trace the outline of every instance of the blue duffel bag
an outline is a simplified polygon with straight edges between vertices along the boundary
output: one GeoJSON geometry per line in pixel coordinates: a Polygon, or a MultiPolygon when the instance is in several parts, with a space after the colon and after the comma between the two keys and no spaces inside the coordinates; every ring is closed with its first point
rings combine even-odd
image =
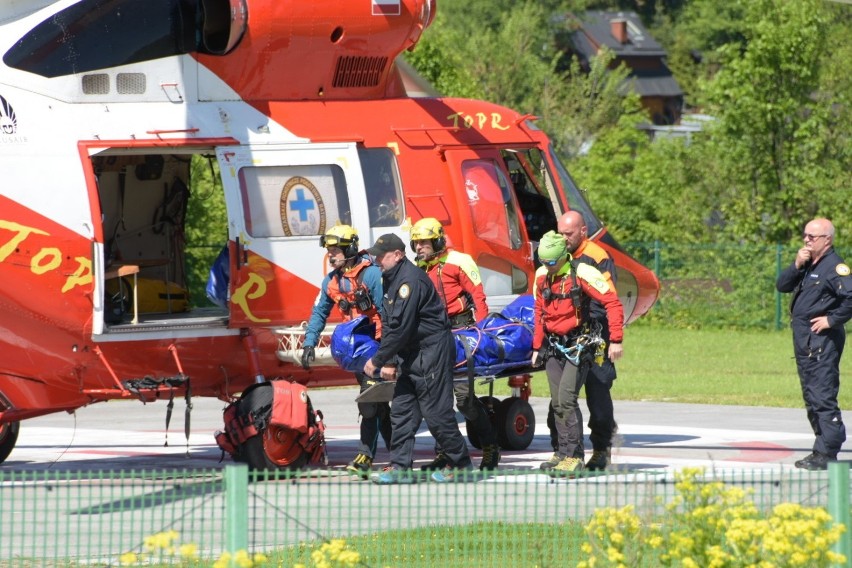
{"type": "Polygon", "coordinates": [[[379,344],[375,339],[376,327],[370,318],[362,315],[349,321],[338,325],[333,332],[331,340],[331,354],[337,364],[343,369],[355,373],[361,373],[366,363],[378,350],[379,344]]]}

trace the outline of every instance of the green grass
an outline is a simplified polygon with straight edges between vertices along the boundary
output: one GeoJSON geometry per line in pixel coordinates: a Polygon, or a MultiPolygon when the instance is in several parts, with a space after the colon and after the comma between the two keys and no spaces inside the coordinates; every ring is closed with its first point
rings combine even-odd
{"type": "MultiPolygon", "coordinates": [[[[623,359],[617,364],[618,378],[611,389],[615,400],[632,400],[798,408],[803,406],[796,368],[792,355],[792,340],[790,332],[663,329],[642,325],[629,327],[625,334],[623,359]]],[[[852,376],[852,356],[847,355],[841,362],[840,408],[852,408],[852,391],[843,388],[844,378],[852,376]]],[[[549,396],[545,373],[536,373],[532,384],[533,396],[549,396]]],[[[496,381],[495,395],[504,396],[509,392],[505,381],[496,381]]],[[[477,392],[487,394],[487,387],[477,386],[477,392]]]]}
{"type": "MultiPolygon", "coordinates": [[[[573,522],[555,524],[485,522],[466,525],[440,526],[406,530],[398,530],[363,536],[353,536],[345,538],[346,548],[361,553],[361,563],[357,566],[390,566],[407,568],[445,566],[528,566],[553,567],[566,565],[566,558],[579,558],[579,543],[585,538],[583,525],[573,522]]],[[[284,549],[269,555],[271,566],[291,566],[300,563],[311,567],[310,554],[321,546],[308,543],[284,549]]]]}

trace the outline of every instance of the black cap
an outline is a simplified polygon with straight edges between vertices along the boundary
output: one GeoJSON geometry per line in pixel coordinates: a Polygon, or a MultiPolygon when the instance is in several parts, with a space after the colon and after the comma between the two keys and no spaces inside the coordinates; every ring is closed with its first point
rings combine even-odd
{"type": "Polygon", "coordinates": [[[381,236],[377,239],[373,246],[367,249],[367,253],[373,256],[378,256],[385,253],[398,250],[404,253],[405,251],[405,245],[401,238],[395,234],[389,233],[381,236]]]}

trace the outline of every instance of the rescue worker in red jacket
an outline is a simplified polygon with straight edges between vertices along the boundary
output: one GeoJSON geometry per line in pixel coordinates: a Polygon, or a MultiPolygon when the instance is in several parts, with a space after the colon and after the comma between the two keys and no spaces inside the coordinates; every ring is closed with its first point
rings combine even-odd
{"type": "MultiPolygon", "coordinates": [[[[410,245],[417,255],[416,264],[424,270],[436,288],[438,295],[446,308],[453,329],[473,326],[488,315],[488,309],[478,267],[471,256],[448,248],[442,224],[436,218],[423,218],[412,226],[410,245]]],[[[492,470],[497,467],[500,457],[499,447],[488,413],[482,403],[470,389],[469,382],[454,382],[454,393],[457,407],[482,445],[483,454],[480,470],[492,470]]],[[[448,457],[436,446],[437,455],[433,461],[423,466],[423,470],[440,470],[448,464],[448,457]]]]}
{"type": "MultiPolygon", "coordinates": [[[[373,264],[369,256],[359,254],[357,230],[348,225],[336,225],[328,230],[320,239],[320,246],[327,249],[329,261],[332,270],[323,280],[307,326],[301,360],[302,366],[307,370],[315,357],[315,350],[319,337],[332,310],[336,307],[346,321],[362,315],[369,317],[376,324],[376,340],[381,338],[381,310],[383,293],[380,268],[373,264]]],[[[378,403],[358,403],[361,419],[358,452],[346,469],[352,473],[366,479],[370,472],[375,454],[379,433],[389,448],[391,436],[390,410],[388,402],[378,403]]],[[[355,373],[362,392],[376,382],[362,373],[355,373]]]]}
{"type": "MultiPolygon", "coordinates": [[[[591,431],[590,438],[593,450],[592,456],[586,463],[586,470],[604,470],[610,463],[612,439],[617,429],[610,390],[616,375],[615,365],[606,357],[601,364],[592,365],[585,383],[585,392],[590,415],[588,425],[591,431]]],[[[587,227],[581,213],[571,210],[559,217],[557,230],[566,240],[568,251],[575,261],[589,264],[598,269],[615,290],[616,270],[614,262],[607,251],[587,238],[587,227]]],[[[606,311],[602,305],[594,301],[590,305],[590,319],[592,323],[600,326],[603,332],[603,339],[607,341],[606,311]]],[[[558,449],[558,436],[553,419],[554,415],[552,405],[549,409],[547,424],[550,430],[551,440],[554,451],[558,449]]],[[[575,456],[584,458],[584,449],[581,444],[575,456]]]]}
{"type": "Polygon", "coordinates": [[[594,353],[589,353],[590,347],[574,362],[567,357],[578,353],[570,350],[581,344],[582,336],[589,332],[589,301],[597,301],[606,311],[609,340],[608,353],[610,360],[617,361],[623,355],[623,308],[613,287],[598,270],[589,264],[573,262],[564,236],[549,230],[540,240],[538,252],[542,265],[536,272],[534,288],[534,328],[532,366],[539,365],[544,360],[558,436],[558,446],[552,457],[540,465],[541,469],[563,474],[575,473],[586,468],[583,459],[575,456],[581,443],[582,417],[578,407],[578,395],[593,361],[594,353]]]}

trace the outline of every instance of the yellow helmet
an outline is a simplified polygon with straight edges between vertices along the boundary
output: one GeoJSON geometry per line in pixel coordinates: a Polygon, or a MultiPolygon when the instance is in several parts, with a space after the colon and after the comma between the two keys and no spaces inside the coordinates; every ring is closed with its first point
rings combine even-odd
{"type": "Polygon", "coordinates": [[[356,230],[352,226],[340,224],[342,225],[336,225],[328,229],[325,234],[320,237],[320,246],[326,248],[333,246],[341,247],[344,251],[344,256],[348,258],[356,256],[358,252],[358,235],[356,230]]]}
{"type": "Polygon", "coordinates": [[[414,224],[410,230],[411,246],[413,251],[415,248],[415,241],[426,240],[431,240],[433,249],[436,253],[442,250],[446,247],[446,240],[444,230],[442,224],[435,218],[430,217],[421,219],[414,224]]]}

